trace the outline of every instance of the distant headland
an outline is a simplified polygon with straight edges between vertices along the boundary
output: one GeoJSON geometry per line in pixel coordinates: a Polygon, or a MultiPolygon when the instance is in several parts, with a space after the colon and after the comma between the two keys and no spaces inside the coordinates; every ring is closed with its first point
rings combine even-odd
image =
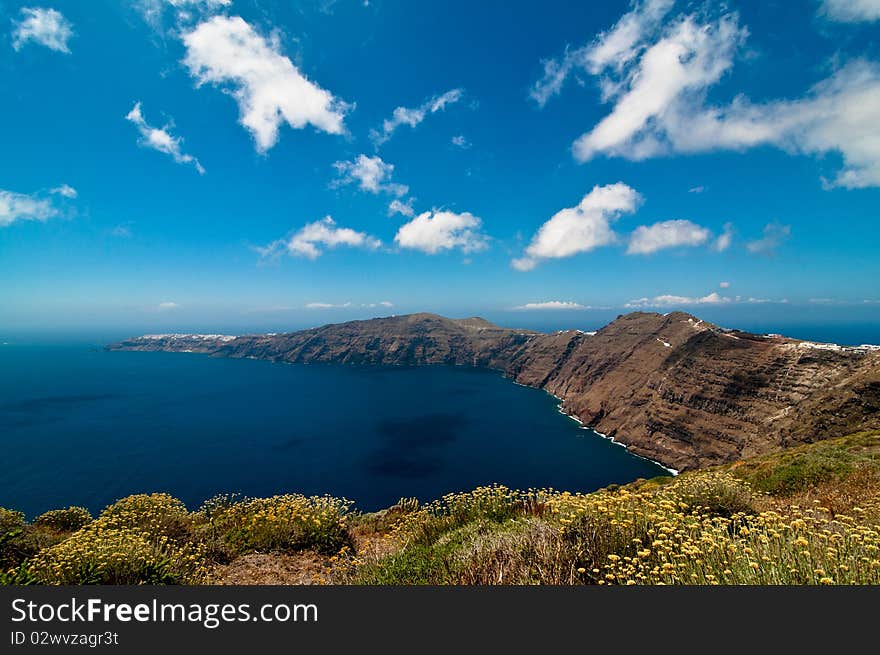
{"type": "Polygon", "coordinates": [[[496,369],[518,383],[543,389],[561,398],[563,410],[596,430],[624,444],[635,453],[681,470],[728,463],[781,448],[880,427],[880,346],[848,347],[726,329],[679,311],[666,314],[635,312],[623,315],[593,334],[574,329],[547,333],[500,327],[480,318],[452,319],[424,313],[348,322],[288,333],[237,336],[208,334],[154,334],[133,338],[107,346],[109,350],[193,352],[225,357],[252,358],[301,364],[324,363],[401,366],[449,365],[496,369]]]}

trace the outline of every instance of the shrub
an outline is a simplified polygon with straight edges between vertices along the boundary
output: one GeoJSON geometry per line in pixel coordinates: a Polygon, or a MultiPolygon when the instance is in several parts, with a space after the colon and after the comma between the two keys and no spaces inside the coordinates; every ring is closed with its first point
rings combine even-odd
{"type": "Polygon", "coordinates": [[[398,533],[402,538],[423,544],[432,542],[443,533],[463,526],[475,520],[502,522],[517,516],[542,514],[544,510],[544,499],[546,492],[529,490],[525,492],[512,490],[502,485],[492,485],[478,488],[470,492],[449,494],[405,516],[399,526],[398,533]]]}
{"type": "Polygon", "coordinates": [[[204,572],[200,550],[189,545],[179,546],[165,536],[154,538],[135,527],[112,527],[100,519],[75,533],[68,539],[52,547],[43,550],[30,561],[28,571],[41,584],[65,585],[109,584],[114,585],[198,583],[203,578],[204,572]]]}
{"type": "Polygon", "coordinates": [[[225,497],[210,499],[199,513],[207,523],[207,529],[236,555],[251,552],[292,552],[311,549],[324,553],[335,553],[345,546],[351,546],[351,538],[346,525],[346,517],[351,505],[349,501],[326,496],[281,495],[269,498],[236,500],[225,497]]]}
{"type": "Polygon", "coordinates": [[[678,480],[661,491],[632,493],[623,488],[618,494],[599,493],[584,495],[561,494],[549,502],[578,560],[577,572],[587,581],[609,584],[874,584],[880,582],[880,529],[863,518],[873,516],[874,504],[853,507],[852,516],[838,515],[831,518],[824,507],[791,508],[791,515],[771,511],[735,513],[729,516],[720,515],[718,506],[728,512],[733,504],[706,502],[716,497],[719,484],[728,489],[729,481],[715,473],[702,473],[678,480]]]}
{"type": "Polygon", "coordinates": [[[154,493],[149,495],[143,494],[134,495],[121,499],[104,509],[98,519],[103,527],[114,528],[121,530],[131,529],[154,538],[165,537],[177,542],[189,541],[193,521],[183,502],[165,493],[154,493]]]}
{"type": "MultiPolygon", "coordinates": [[[[191,517],[182,502],[166,494],[140,495],[126,497],[107,507],[96,520],[89,522],[62,542],[42,549],[28,564],[28,570],[35,580],[44,584],[173,584],[196,583],[204,579],[204,546],[193,541],[191,517]]],[[[47,513],[38,519],[40,525],[71,525],[91,518],[81,507],[47,513]]]]}
{"type": "Polygon", "coordinates": [[[755,513],[753,502],[753,493],[749,484],[727,473],[710,472],[682,476],[670,489],[672,496],[685,505],[685,509],[699,510],[706,515],[730,517],[738,513],[755,513]]]}
{"type": "Polygon", "coordinates": [[[0,569],[4,570],[15,566],[32,553],[26,539],[27,535],[27,527],[23,513],[0,507],[0,569]]]}
{"type": "Polygon", "coordinates": [[[0,507],[0,538],[6,535],[21,529],[26,525],[24,513],[0,507]]]}
{"type": "Polygon", "coordinates": [[[87,509],[79,506],[71,506],[66,509],[50,510],[39,516],[33,522],[34,525],[48,528],[61,532],[71,532],[77,530],[91,522],[93,518],[87,509]]]}
{"type": "Polygon", "coordinates": [[[0,586],[21,585],[32,585],[37,583],[36,579],[25,564],[21,564],[16,568],[10,568],[8,571],[0,570],[0,586]]]}

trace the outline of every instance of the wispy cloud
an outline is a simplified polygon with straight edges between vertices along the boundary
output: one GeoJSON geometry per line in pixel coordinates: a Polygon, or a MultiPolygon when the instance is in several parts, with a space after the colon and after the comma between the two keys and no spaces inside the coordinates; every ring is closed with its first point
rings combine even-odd
{"type": "MultiPolygon", "coordinates": [[[[562,61],[545,63],[545,75],[532,93],[539,103],[554,95],[571,72],[580,70],[598,77],[603,100],[613,104],[610,112],[571,146],[576,159],[583,162],[601,155],[637,160],[674,154],[729,150],[740,151],[767,144],[792,152],[821,156],[836,152],[844,163],[832,179],[823,181],[825,187],[861,188],[880,185],[880,140],[873,138],[880,120],[880,65],[863,60],[843,61],[829,77],[810,88],[802,97],[755,103],[742,94],[728,104],[712,105],[707,102],[708,93],[731,69],[749,34],[736,13],[724,13],[723,5],[680,15],[665,22],[661,20],[673,3],[646,1],[638,4],[594,44],[568,53],[562,61]]],[[[876,1],[845,3],[862,16],[870,16],[876,1]]]]}
{"type": "Polygon", "coordinates": [[[384,120],[381,129],[374,129],[370,131],[370,138],[377,147],[388,141],[400,126],[405,125],[415,129],[428,115],[444,110],[447,106],[458,102],[463,96],[463,89],[456,88],[446,92],[441,95],[431,97],[415,108],[408,108],[400,106],[394,109],[391,118],[384,120]]]}
{"type": "MultiPolygon", "coordinates": [[[[644,49],[645,41],[657,28],[674,3],[674,0],[644,0],[633,4],[633,9],[627,13],[609,30],[600,34],[592,43],[575,49],[567,48],[562,58],[543,60],[543,75],[533,86],[530,91],[530,97],[543,107],[554,96],[559,94],[568,78],[572,75],[582,71],[595,75],[610,67],[618,70],[631,61],[644,49]]],[[[605,93],[610,93],[611,89],[607,89],[605,93]]]]}
{"type": "Polygon", "coordinates": [[[348,302],[336,304],[323,302],[312,302],[304,304],[305,309],[323,309],[346,308],[351,307],[352,302],[348,302]]]}
{"type": "Polygon", "coordinates": [[[148,124],[143,116],[141,102],[137,101],[125,118],[136,126],[140,135],[139,144],[144,147],[150,148],[171,156],[175,162],[185,164],[192,164],[199,174],[204,174],[205,170],[196,157],[182,152],[183,139],[172,135],[169,130],[173,127],[173,121],[162,128],[157,128],[148,124]]]}
{"type": "Polygon", "coordinates": [[[467,149],[471,147],[471,144],[465,136],[461,135],[456,135],[451,138],[451,143],[456,146],[462,149],[467,149]]]}
{"type": "Polygon", "coordinates": [[[389,301],[385,301],[366,303],[355,304],[349,301],[341,303],[313,302],[307,303],[303,306],[307,309],[321,310],[326,309],[340,309],[356,307],[363,308],[392,308],[394,304],[389,301]]]}
{"type": "MultiPolygon", "coordinates": [[[[788,304],[788,299],[781,299],[775,300],[766,298],[737,296],[733,297],[723,296],[715,291],[703,296],[688,296],[669,294],[665,294],[652,297],[645,297],[632,300],[624,304],[625,308],[637,309],[642,308],[657,308],[678,307],[696,305],[760,304],[766,304],[771,303],[788,304]]],[[[725,283],[721,283],[721,288],[726,288],[725,283]]]]}
{"type": "Polygon", "coordinates": [[[180,308],[180,306],[178,303],[170,301],[165,301],[159,303],[156,307],[157,310],[162,312],[174,310],[180,308]]]}
{"type": "Polygon", "coordinates": [[[161,27],[163,17],[166,12],[170,12],[177,23],[186,23],[197,20],[205,15],[209,15],[232,5],[232,0],[133,0],[134,7],[151,26],[157,29],[161,27]]]}
{"type": "Polygon", "coordinates": [[[726,223],[721,234],[716,238],[712,245],[712,249],[717,252],[726,252],[732,244],[735,233],[734,228],[732,223],[726,223]]]}
{"type": "Polygon", "coordinates": [[[563,301],[553,300],[555,301],[532,302],[513,307],[512,309],[521,311],[542,310],[581,310],[590,309],[590,307],[571,301],[563,301]]]}
{"type": "Polygon", "coordinates": [[[49,193],[60,195],[66,198],[71,199],[77,199],[78,193],[76,189],[67,184],[63,184],[59,186],[51,189],[49,193]]]}
{"type": "Polygon", "coordinates": [[[870,22],[880,20],[880,0],[821,0],[820,13],[829,19],[840,22],[870,22]]]}
{"type": "Polygon", "coordinates": [[[772,254],[790,236],[791,232],[790,226],[775,222],[767,224],[764,228],[763,235],[761,238],[748,242],[746,245],[748,252],[755,254],[772,254]]]}
{"type": "Polygon", "coordinates": [[[333,166],[341,176],[333,182],[332,186],[341,186],[355,183],[359,189],[375,194],[382,192],[401,197],[409,191],[407,185],[391,182],[394,169],[394,165],[384,161],[378,156],[368,156],[360,153],[357,158],[351,161],[336,161],[333,166]]]}
{"type": "Polygon", "coordinates": [[[21,8],[21,19],[14,22],[14,29],[12,35],[12,44],[15,51],[20,51],[27,43],[32,42],[58,52],[69,54],[71,52],[68,43],[73,35],[72,24],[58,10],[47,8],[21,8]]]}
{"type": "MultiPolygon", "coordinates": [[[[54,201],[43,192],[34,194],[24,194],[0,189],[0,227],[6,227],[17,221],[33,221],[44,222],[62,214],[62,209],[54,201]]],[[[50,191],[48,195],[60,195],[64,198],[76,198],[76,193],[73,188],[65,184],[50,191]]]]}
{"type": "Polygon", "coordinates": [[[321,256],[325,249],[333,249],[339,247],[346,247],[373,250],[378,249],[382,245],[380,240],[363,232],[359,232],[349,228],[339,227],[330,215],[321,220],[307,224],[291,236],[287,238],[277,240],[264,247],[256,249],[262,257],[267,258],[276,257],[282,254],[314,260],[321,256]]]}
{"type": "Polygon", "coordinates": [[[214,16],[182,35],[186,53],[183,62],[199,86],[211,84],[226,90],[238,102],[241,124],[252,134],[258,151],[266,152],[276,144],[280,127],[284,122],[296,130],[311,125],[317,129],[332,134],[344,134],[344,118],[350,106],[305,77],[281,50],[280,36],[276,33],[266,38],[240,17],[214,16]]]}
{"type": "Polygon", "coordinates": [[[389,203],[388,210],[388,215],[392,216],[396,214],[400,214],[407,217],[412,217],[416,214],[413,208],[413,199],[410,198],[405,200],[394,199],[389,203]]]}
{"type": "Polygon", "coordinates": [[[659,307],[685,306],[688,305],[712,305],[725,304],[733,302],[731,298],[722,296],[716,292],[713,292],[701,297],[695,297],[667,294],[656,296],[651,298],[647,297],[632,300],[626,303],[623,307],[630,308],[659,307]]]}
{"type": "Polygon", "coordinates": [[[116,237],[120,238],[127,239],[132,237],[132,232],[130,224],[120,224],[113,227],[110,231],[110,235],[116,237]]]}

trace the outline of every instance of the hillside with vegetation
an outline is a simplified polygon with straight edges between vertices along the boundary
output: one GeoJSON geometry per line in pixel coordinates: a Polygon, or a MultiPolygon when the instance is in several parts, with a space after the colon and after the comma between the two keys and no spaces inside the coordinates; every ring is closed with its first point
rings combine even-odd
{"type": "Polygon", "coordinates": [[[27,523],[22,513],[0,508],[0,580],[6,584],[554,584],[567,585],[708,584],[880,584],[880,431],[870,431],[799,446],[717,467],[611,487],[585,495],[550,489],[517,491],[496,485],[450,495],[425,505],[409,498],[386,510],[363,515],[344,499],[290,495],[261,499],[215,497],[193,512],[167,494],[129,496],[104,509],[96,519],[86,509],[74,507],[48,512],[27,523]]]}

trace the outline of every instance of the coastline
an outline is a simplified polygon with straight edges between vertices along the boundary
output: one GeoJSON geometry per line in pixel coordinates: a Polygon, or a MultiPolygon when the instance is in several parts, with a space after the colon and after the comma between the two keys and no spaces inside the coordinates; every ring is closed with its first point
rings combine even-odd
{"type": "Polygon", "coordinates": [[[566,412],[563,408],[564,399],[550,392],[546,392],[551,396],[560,401],[557,406],[557,409],[560,413],[576,422],[581,429],[588,430],[611,442],[611,443],[624,449],[631,455],[652,463],[667,471],[673,477],[679,476],[680,471],[671,467],[667,466],[661,462],[634,452],[624,443],[617,440],[612,436],[607,435],[598,431],[586,424],[575,414],[566,412]]]}
{"type": "Polygon", "coordinates": [[[575,414],[567,412],[563,409],[564,402],[563,398],[545,389],[521,383],[511,378],[510,379],[514,384],[528,388],[536,389],[540,389],[558,401],[557,410],[559,413],[576,422],[581,429],[588,430],[611,442],[613,444],[624,449],[631,455],[640,459],[653,463],[668,472],[673,478],[680,474],[679,470],[668,466],[657,460],[641,455],[630,450],[629,446],[613,437],[600,432],[588,425],[575,414]]]}

